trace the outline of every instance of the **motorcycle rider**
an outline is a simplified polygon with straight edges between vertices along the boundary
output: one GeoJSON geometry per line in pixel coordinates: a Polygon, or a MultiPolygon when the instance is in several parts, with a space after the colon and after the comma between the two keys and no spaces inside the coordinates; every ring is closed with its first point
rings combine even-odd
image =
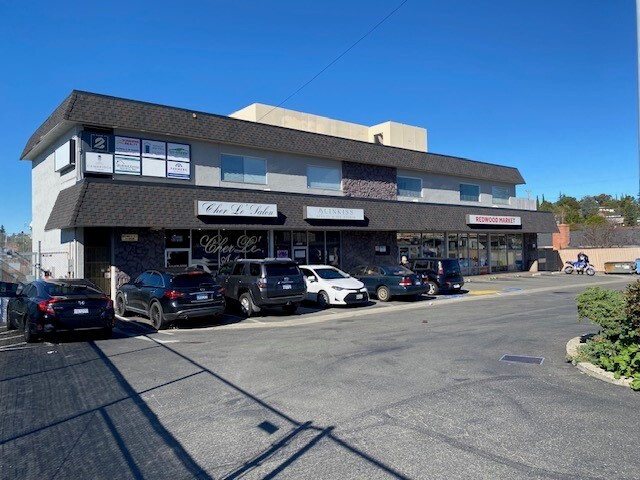
{"type": "Polygon", "coordinates": [[[584,273],[584,271],[587,267],[589,264],[589,258],[584,252],[580,252],[577,257],[578,257],[577,266],[579,267],[577,270],[578,273],[584,273]]]}

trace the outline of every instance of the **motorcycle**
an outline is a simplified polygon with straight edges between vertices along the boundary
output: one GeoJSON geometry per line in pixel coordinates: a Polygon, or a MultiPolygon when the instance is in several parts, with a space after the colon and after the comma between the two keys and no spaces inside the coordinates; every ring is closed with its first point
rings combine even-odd
{"type": "Polygon", "coordinates": [[[569,261],[564,262],[567,264],[563,269],[564,273],[568,274],[572,274],[575,270],[577,274],[582,274],[586,273],[587,275],[591,276],[595,275],[595,270],[591,264],[587,262],[575,261],[576,262],[569,261]]]}

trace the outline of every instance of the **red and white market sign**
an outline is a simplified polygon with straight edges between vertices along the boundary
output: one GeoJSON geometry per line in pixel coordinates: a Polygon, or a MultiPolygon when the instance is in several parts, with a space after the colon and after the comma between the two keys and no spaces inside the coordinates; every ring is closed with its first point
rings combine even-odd
{"type": "Polygon", "coordinates": [[[522,224],[521,217],[513,216],[480,215],[475,215],[467,214],[466,217],[466,223],[469,225],[485,225],[508,226],[521,226],[522,224]]]}

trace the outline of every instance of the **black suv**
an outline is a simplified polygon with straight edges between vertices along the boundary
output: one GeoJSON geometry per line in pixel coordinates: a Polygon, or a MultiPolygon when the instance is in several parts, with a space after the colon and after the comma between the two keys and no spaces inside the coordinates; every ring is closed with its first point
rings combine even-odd
{"type": "Polygon", "coordinates": [[[306,285],[304,277],[297,264],[289,259],[254,259],[250,260],[236,260],[222,266],[218,271],[217,279],[224,288],[226,298],[239,302],[242,313],[248,317],[260,311],[262,307],[281,306],[286,313],[294,313],[306,295],[306,285]]]}
{"type": "Polygon", "coordinates": [[[118,289],[115,304],[116,314],[122,316],[128,311],[139,313],[148,316],[151,320],[154,327],[158,330],[179,319],[208,316],[220,316],[224,311],[226,305],[223,288],[217,284],[212,275],[206,272],[198,270],[178,273],[163,271],[150,270],[144,272],[133,281],[126,284],[118,289]]]}
{"type": "Polygon", "coordinates": [[[464,280],[460,269],[459,260],[451,258],[429,258],[421,258],[411,259],[407,267],[417,274],[421,275],[424,283],[428,285],[427,295],[435,295],[439,293],[450,292],[458,292],[464,284],[464,280]]]}

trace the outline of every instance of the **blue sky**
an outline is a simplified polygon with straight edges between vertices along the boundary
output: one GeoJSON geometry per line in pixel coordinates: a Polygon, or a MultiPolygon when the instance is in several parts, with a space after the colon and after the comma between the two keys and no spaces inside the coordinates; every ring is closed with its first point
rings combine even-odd
{"type": "MultiPolygon", "coordinates": [[[[429,151],[517,167],[528,184],[518,187],[518,197],[543,196],[554,202],[560,193],[576,196],[601,193],[638,195],[638,170],[635,8],[633,0],[539,0],[533,3],[508,0],[409,0],[401,9],[305,89],[288,101],[284,107],[369,125],[392,120],[428,128],[429,151]]],[[[31,221],[30,163],[18,160],[28,138],[73,88],[225,115],[254,102],[278,104],[323,68],[402,2],[373,0],[298,2],[285,0],[277,2],[242,1],[146,2],[0,2],[0,17],[5,19],[0,34],[0,50],[4,66],[0,80],[0,140],[3,150],[0,190],[3,200],[0,221],[10,232],[19,231],[31,221]]]]}

